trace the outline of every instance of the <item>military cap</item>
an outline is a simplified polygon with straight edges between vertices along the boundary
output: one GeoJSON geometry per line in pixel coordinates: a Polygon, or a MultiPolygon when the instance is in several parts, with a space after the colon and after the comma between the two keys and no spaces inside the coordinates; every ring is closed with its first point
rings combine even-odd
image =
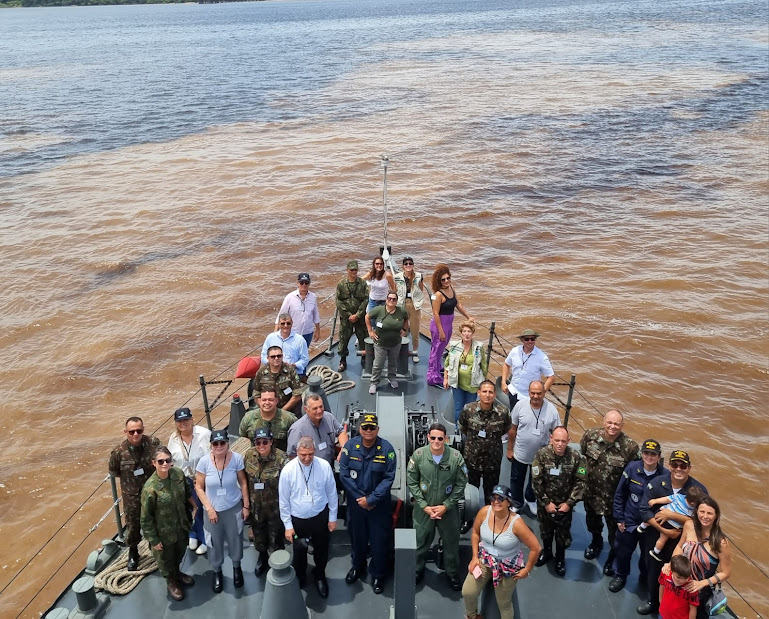
{"type": "Polygon", "coordinates": [[[254,434],[253,440],[255,441],[258,439],[273,439],[273,435],[270,429],[265,427],[261,427],[256,430],[254,434]]]}
{"type": "Polygon", "coordinates": [[[349,260],[347,263],[347,269],[358,269],[359,267],[357,260],[349,260]]]}
{"type": "Polygon", "coordinates": [[[185,420],[192,419],[193,416],[190,409],[186,407],[177,409],[174,413],[174,421],[181,421],[185,420]]]}
{"type": "Polygon", "coordinates": [[[298,274],[297,282],[305,282],[309,283],[311,280],[309,273],[303,272],[298,274]]]}
{"type": "Polygon", "coordinates": [[[513,501],[513,497],[512,492],[510,488],[504,485],[499,484],[494,486],[491,494],[492,496],[496,495],[501,497],[508,501],[512,505],[513,501]]]}
{"type": "Polygon", "coordinates": [[[642,443],[641,452],[653,452],[660,456],[662,452],[661,447],[659,442],[653,439],[647,439],[642,443]]]}
{"type": "Polygon", "coordinates": [[[378,427],[378,416],[374,413],[363,413],[360,423],[361,426],[366,425],[373,425],[378,427]]]}
{"type": "Polygon", "coordinates": [[[669,463],[675,460],[683,462],[688,465],[691,465],[690,457],[688,453],[682,450],[674,450],[671,454],[669,459],[669,463]]]}
{"type": "Polygon", "coordinates": [[[211,443],[221,441],[229,442],[229,438],[227,429],[221,429],[219,430],[213,430],[211,434],[210,441],[211,443]]]}
{"type": "Polygon", "coordinates": [[[517,336],[519,339],[525,337],[530,337],[532,336],[536,338],[540,336],[540,334],[532,329],[524,329],[521,334],[517,336]]]}

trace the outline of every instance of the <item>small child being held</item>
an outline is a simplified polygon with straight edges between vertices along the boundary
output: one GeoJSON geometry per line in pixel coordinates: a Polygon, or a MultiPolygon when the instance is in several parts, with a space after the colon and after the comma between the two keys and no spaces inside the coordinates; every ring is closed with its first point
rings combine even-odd
{"type": "Polygon", "coordinates": [[[669,571],[666,575],[664,568],[659,578],[660,589],[659,593],[660,603],[659,613],[660,619],[696,619],[699,602],[699,593],[686,591],[685,585],[691,581],[691,565],[689,559],[683,555],[676,555],[671,558],[669,571]]]}
{"type": "MultiPolygon", "coordinates": [[[[694,486],[690,487],[685,496],[680,493],[675,493],[668,496],[649,500],[649,506],[664,505],[660,511],[665,510],[678,514],[691,517],[695,508],[703,498],[704,494],[700,488],[694,486]]],[[[656,560],[661,562],[660,553],[669,538],[666,533],[660,532],[659,538],[656,542],[654,548],[648,553],[656,560]]],[[[680,529],[682,525],[674,520],[667,519],[662,525],[668,529],[680,529]]],[[[637,529],[639,533],[646,529],[649,525],[644,522],[637,529]]]]}

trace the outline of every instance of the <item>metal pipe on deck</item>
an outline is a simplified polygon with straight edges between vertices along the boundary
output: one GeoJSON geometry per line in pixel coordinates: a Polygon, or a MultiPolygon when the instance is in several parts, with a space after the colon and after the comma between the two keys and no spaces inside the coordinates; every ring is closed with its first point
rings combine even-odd
{"type": "Polygon", "coordinates": [[[569,385],[569,391],[566,404],[565,406],[564,427],[567,428],[570,414],[570,411],[572,407],[572,399],[576,381],[576,375],[572,373],[571,378],[569,385]]]}
{"type": "Polygon", "coordinates": [[[199,375],[199,381],[201,388],[201,392],[203,400],[205,415],[206,413],[206,419],[209,431],[213,431],[213,427],[210,414],[211,412],[207,396],[206,386],[206,382],[203,375],[199,375]]]}
{"type": "Polygon", "coordinates": [[[122,522],[120,511],[119,496],[118,498],[116,479],[111,473],[109,476],[113,501],[117,531],[117,541],[124,542],[124,528],[122,522]]]}

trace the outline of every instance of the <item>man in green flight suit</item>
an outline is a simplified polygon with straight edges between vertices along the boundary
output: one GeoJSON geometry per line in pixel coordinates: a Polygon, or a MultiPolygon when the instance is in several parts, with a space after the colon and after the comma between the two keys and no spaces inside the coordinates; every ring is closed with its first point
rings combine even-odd
{"type": "Polygon", "coordinates": [[[340,357],[339,372],[345,371],[347,366],[346,359],[348,352],[348,343],[354,329],[357,338],[359,349],[364,350],[364,341],[367,335],[364,320],[365,313],[368,302],[368,286],[358,275],[358,263],[355,259],[347,262],[347,276],[338,282],[336,289],[336,303],[339,319],[339,337],[338,352],[340,357]]]}
{"type": "Polygon", "coordinates": [[[445,569],[451,588],[456,591],[462,590],[462,581],[459,577],[459,521],[458,502],[464,495],[464,490],[467,483],[467,470],[464,459],[458,450],[445,446],[446,427],[439,423],[433,423],[428,430],[429,445],[416,449],[409,461],[407,475],[408,488],[415,501],[413,516],[417,540],[416,563],[416,579],[417,585],[423,578],[427,555],[437,527],[443,542],[443,553],[445,569]]]}

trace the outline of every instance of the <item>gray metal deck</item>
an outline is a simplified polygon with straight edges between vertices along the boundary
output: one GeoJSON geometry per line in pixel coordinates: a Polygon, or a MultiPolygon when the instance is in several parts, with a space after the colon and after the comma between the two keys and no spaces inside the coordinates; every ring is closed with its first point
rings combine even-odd
{"type": "MultiPolygon", "coordinates": [[[[535,570],[531,577],[520,582],[515,594],[514,603],[517,619],[551,619],[555,617],[568,617],[576,619],[627,619],[637,616],[635,610],[645,593],[637,583],[636,559],[626,588],[619,593],[608,592],[609,578],[603,576],[602,567],[608,550],[606,546],[599,560],[588,562],[581,556],[589,539],[584,522],[584,513],[580,504],[576,510],[573,525],[574,544],[566,553],[566,578],[555,577],[552,564],[535,570]]],[[[211,589],[211,574],[207,558],[189,552],[182,569],[196,578],[196,585],[186,590],[186,598],[181,602],[171,601],[167,594],[165,580],[156,572],[146,577],[132,593],[126,596],[113,596],[106,616],[115,619],[144,617],[150,619],[173,616],[230,617],[260,617],[265,580],[254,576],[256,553],[246,538],[243,562],[245,586],[237,590],[233,588],[231,563],[225,558],[224,570],[224,591],[216,596],[211,589]]],[[[332,534],[329,564],[327,570],[330,594],[326,601],[318,596],[310,577],[304,592],[306,604],[313,617],[335,619],[359,618],[363,614],[370,619],[387,619],[393,602],[392,580],[388,580],[383,595],[373,595],[370,581],[347,586],[343,578],[350,567],[348,535],[340,521],[340,527],[332,534]]],[[[462,617],[464,613],[461,594],[452,590],[434,564],[428,563],[425,579],[417,588],[416,601],[419,619],[445,619],[462,617]]],[[[434,408],[445,420],[454,416],[451,393],[426,385],[428,340],[421,343],[423,356],[420,364],[412,364],[413,379],[399,384],[398,393],[403,393],[407,408],[434,408]]],[[[343,418],[348,404],[356,404],[373,409],[376,396],[368,394],[368,379],[361,380],[360,360],[350,355],[345,377],[356,381],[355,388],[328,396],[330,407],[339,418],[343,418]]],[[[74,592],[67,590],[54,608],[76,608],[74,592]]],[[[310,365],[327,365],[336,370],[339,358],[318,355],[310,365]]],[[[469,562],[471,552],[469,533],[461,538],[461,561],[469,562]]],[[[485,619],[494,619],[499,616],[491,594],[491,609],[481,607],[485,619]]],[[[509,484],[509,463],[503,458],[501,483],[509,484]]],[[[538,535],[537,520],[524,511],[523,518],[538,535]]],[[[379,397],[396,393],[383,380],[379,397]]]]}

